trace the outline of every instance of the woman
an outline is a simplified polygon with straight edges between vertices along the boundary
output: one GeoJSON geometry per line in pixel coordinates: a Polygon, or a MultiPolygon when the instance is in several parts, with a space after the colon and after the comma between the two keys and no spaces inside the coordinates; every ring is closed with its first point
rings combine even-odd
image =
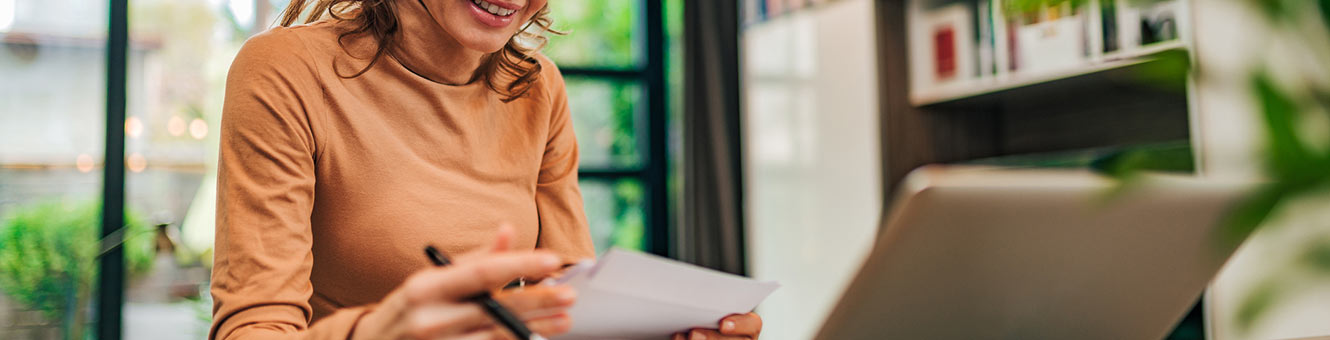
{"type": "MultiPolygon", "coordinates": [[[[562,265],[594,256],[577,183],[577,149],[562,79],[552,62],[535,52],[545,40],[538,34],[549,26],[545,0],[319,0],[305,25],[291,27],[306,6],[305,0],[294,0],[283,16],[282,26],[249,39],[232,65],[226,89],[219,168],[217,237],[212,289],[215,305],[211,338],[428,339],[485,339],[510,336],[464,298],[520,277],[536,279],[555,273],[562,265]],[[449,268],[430,268],[421,250],[431,243],[452,254],[471,252],[449,268]]],[[[571,323],[565,311],[576,298],[570,287],[541,286],[497,292],[496,297],[543,335],[566,333],[571,323]]],[[[713,339],[755,339],[761,326],[756,314],[728,316],[716,330],[693,330],[686,337],[713,339]]]]}

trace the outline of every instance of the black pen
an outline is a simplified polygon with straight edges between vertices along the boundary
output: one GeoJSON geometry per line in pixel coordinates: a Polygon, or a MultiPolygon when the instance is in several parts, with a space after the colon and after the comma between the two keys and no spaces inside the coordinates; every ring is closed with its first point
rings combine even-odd
{"type": "MultiPolygon", "coordinates": [[[[532,340],[547,340],[543,336],[534,333],[528,329],[524,323],[508,310],[494,300],[488,292],[484,292],[471,299],[481,304],[486,311],[510,331],[519,339],[532,340]]],[[[432,246],[427,246],[425,249],[426,256],[437,266],[441,267],[450,265],[449,259],[440,251],[432,246]]]]}

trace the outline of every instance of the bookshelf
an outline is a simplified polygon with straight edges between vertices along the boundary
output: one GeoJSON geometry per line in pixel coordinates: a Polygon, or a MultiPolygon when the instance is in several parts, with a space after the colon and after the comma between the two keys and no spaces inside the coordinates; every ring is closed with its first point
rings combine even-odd
{"type": "MultiPolygon", "coordinates": [[[[884,192],[891,193],[909,172],[925,164],[967,163],[1043,167],[1082,167],[1125,150],[1161,151],[1193,161],[1181,163],[1194,169],[1201,165],[1203,116],[1195,108],[1198,102],[1196,82],[1187,71],[1187,63],[1197,63],[1191,19],[1193,0],[1075,0],[1082,8],[1043,6],[1034,11],[1010,10],[1006,0],[891,0],[876,2],[882,172],[884,192]]],[[[1179,323],[1178,332],[1203,332],[1202,309],[1199,305],[1179,323]]],[[[889,194],[882,207],[885,214],[891,205],[889,194]]]]}
{"type": "Polygon", "coordinates": [[[1028,8],[1033,3],[1049,3],[1029,0],[910,0],[906,3],[910,68],[910,100],[913,105],[926,105],[1011,89],[1018,89],[1028,85],[1138,65],[1162,53],[1187,50],[1187,8],[1182,0],[1079,0],[1083,6],[1073,6],[1076,1],[1064,0],[1059,5],[1028,8]]]}
{"type": "MultiPolygon", "coordinates": [[[[1190,77],[1184,70],[1192,49],[1189,0],[1082,0],[1083,6],[1073,7],[1071,3],[1028,10],[1014,10],[1008,0],[906,0],[876,2],[884,189],[889,191],[910,171],[923,164],[976,162],[1008,159],[1027,160],[1042,155],[1074,154],[1079,150],[1095,150],[1098,155],[1117,149],[1192,144],[1190,77]]],[[[1058,159],[1033,163],[1059,163],[1058,159]]]]}

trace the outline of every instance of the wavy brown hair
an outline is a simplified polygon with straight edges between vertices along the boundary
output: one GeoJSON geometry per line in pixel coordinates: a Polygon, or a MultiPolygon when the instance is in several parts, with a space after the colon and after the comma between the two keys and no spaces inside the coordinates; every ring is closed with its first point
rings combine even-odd
{"type": "MultiPolygon", "coordinates": [[[[291,0],[280,20],[281,26],[287,27],[296,23],[309,6],[309,13],[302,22],[307,24],[321,20],[326,16],[351,23],[352,29],[341,34],[338,39],[339,45],[346,49],[343,40],[350,36],[366,34],[373,37],[377,43],[376,51],[366,66],[354,74],[342,76],[346,78],[357,77],[367,72],[387,53],[399,37],[399,27],[394,0],[301,0],[291,0]]],[[[501,95],[504,102],[515,100],[528,92],[540,73],[542,67],[533,55],[546,44],[547,40],[543,33],[563,34],[551,28],[552,21],[549,17],[549,8],[547,3],[509,40],[501,50],[486,55],[468,83],[483,80],[490,89],[501,95]],[[532,33],[531,26],[536,26],[539,30],[532,33]]]]}

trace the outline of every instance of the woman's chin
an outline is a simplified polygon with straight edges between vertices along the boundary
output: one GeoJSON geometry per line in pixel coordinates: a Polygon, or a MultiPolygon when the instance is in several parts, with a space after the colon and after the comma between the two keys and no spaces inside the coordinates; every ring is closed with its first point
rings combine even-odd
{"type": "Polygon", "coordinates": [[[464,47],[468,49],[485,53],[492,53],[500,51],[508,42],[508,37],[504,36],[498,39],[459,39],[459,43],[464,47]]]}

